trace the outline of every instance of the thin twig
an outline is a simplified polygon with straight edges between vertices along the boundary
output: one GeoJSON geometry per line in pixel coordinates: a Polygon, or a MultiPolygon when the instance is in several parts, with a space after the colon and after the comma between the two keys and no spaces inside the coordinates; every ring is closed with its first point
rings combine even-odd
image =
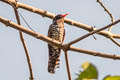
{"type": "MultiPolygon", "coordinates": [[[[24,39],[23,35],[21,31],[19,31],[20,38],[25,51],[26,56],[29,68],[30,74],[30,80],[33,80],[34,79],[33,76],[32,66],[29,54],[26,44],[24,40],[24,39]]],[[[21,25],[20,20],[17,9],[13,4],[9,2],[14,9],[15,15],[16,15],[16,19],[18,24],[21,25]]]]}
{"type": "MultiPolygon", "coordinates": [[[[106,12],[107,12],[111,19],[111,22],[114,22],[115,21],[112,15],[109,10],[105,7],[101,1],[102,0],[97,0],[97,1],[101,6],[102,7],[103,7],[106,12]]],[[[113,39],[114,38],[110,36],[109,39],[118,46],[120,47],[120,43],[119,43],[113,39]]],[[[112,26],[107,30],[110,32],[112,28],[112,26]]]]}
{"type": "MultiPolygon", "coordinates": [[[[62,45],[61,43],[46,36],[33,31],[26,28],[11,21],[0,16],[0,22],[6,25],[7,26],[9,26],[15,29],[23,32],[31,36],[41,40],[48,43],[49,44],[56,46],[64,50],[66,48],[64,46],[65,44],[62,45]]],[[[69,50],[76,52],[84,53],[90,55],[102,57],[112,59],[116,59],[120,60],[120,55],[115,55],[111,53],[105,53],[99,52],[88,50],[83,49],[74,47],[75,46],[71,46],[70,45],[69,50]]]]}
{"type": "Polygon", "coordinates": [[[120,47],[120,43],[119,43],[116,41],[111,37],[109,39],[118,46],[120,47]]]}
{"type": "Polygon", "coordinates": [[[31,62],[29,53],[27,48],[23,37],[21,31],[20,33],[20,38],[24,48],[26,54],[27,62],[29,67],[30,75],[30,80],[34,80],[32,68],[32,63],[31,62]]]}
{"type": "Polygon", "coordinates": [[[20,12],[18,12],[21,17],[26,24],[29,28],[30,29],[33,31],[35,31],[33,29],[28,23],[25,19],[20,12]]]}
{"type": "MultiPolygon", "coordinates": [[[[105,7],[101,1],[102,0],[97,0],[97,2],[102,6],[100,7],[104,7],[103,8],[107,13],[110,17],[111,18],[111,22],[114,22],[115,21],[112,15],[109,10],[105,7]]],[[[112,28],[112,26],[107,30],[110,32],[112,28]]]]}
{"type": "MultiPolygon", "coordinates": [[[[17,3],[17,7],[20,8],[24,9],[29,11],[40,15],[45,17],[52,18],[53,19],[55,15],[54,13],[51,13],[47,11],[36,8],[22,3],[18,2],[17,3]]],[[[90,32],[94,30],[96,30],[96,28],[92,28],[91,26],[81,23],[80,22],[69,19],[65,18],[65,23],[72,25],[74,26],[72,27],[76,26],[75,27],[81,28],[90,32]]],[[[97,34],[103,35],[105,37],[109,37],[109,32],[107,31],[101,31],[98,33],[97,34]]],[[[15,1],[13,0],[6,0],[8,1],[5,0],[0,0],[1,1],[6,3],[9,4],[8,2],[9,1],[13,4],[15,4],[15,1]]],[[[118,34],[112,34],[113,38],[119,38],[120,40],[120,35],[118,34]]]]}
{"type": "Polygon", "coordinates": [[[67,51],[64,51],[66,64],[67,71],[68,77],[69,80],[73,80],[71,78],[70,70],[69,66],[68,55],[67,51]]]}
{"type": "MultiPolygon", "coordinates": [[[[26,24],[30,29],[34,31],[32,28],[25,19],[20,12],[17,11],[17,12],[26,24]]],[[[17,9],[16,6],[15,6],[8,0],[8,2],[13,8],[17,9]]],[[[16,4],[17,6],[17,3],[16,4]]]]}
{"type": "Polygon", "coordinates": [[[91,35],[99,32],[110,27],[111,26],[112,26],[120,22],[120,19],[106,26],[99,29],[93,31],[80,37],[81,38],[78,38],[68,43],[68,45],[71,45],[81,40],[86,38],[87,37],[91,35]]]}

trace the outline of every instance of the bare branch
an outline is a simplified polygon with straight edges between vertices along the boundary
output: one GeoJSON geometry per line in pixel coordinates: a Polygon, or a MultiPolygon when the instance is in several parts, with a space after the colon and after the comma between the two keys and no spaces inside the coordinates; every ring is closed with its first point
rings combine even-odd
{"type": "Polygon", "coordinates": [[[32,65],[30,57],[28,50],[26,46],[25,40],[24,40],[22,32],[20,32],[20,38],[24,48],[26,56],[29,69],[30,75],[30,80],[34,80],[32,68],[32,65]]]}
{"type": "MultiPolygon", "coordinates": [[[[111,18],[111,22],[114,22],[114,19],[112,15],[109,10],[105,7],[101,1],[102,0],[97,0],[97,2],[102,6],[100,7],[104,7],[103,8],[107,13],[110,17],[111,18]]],[[[112,26],[107,30],[110,32],[112,28],[112,26]]]]}
{"type": "MultiPolygon", "coordinates": [[[[26,43],[25,42],[23,35],[21,31],[19,31],[20,39],[24,48],[27,60],[27,61],[29,68],[30,76],[30,80],[33,80],[35,78],[33,76],[32,65],[29,54],[26,43]]],[[[16,6],[15,6],[11,3],[9,2],[11,5],[13,7],[16,18],[18,24],[21,25],[20,20],[16,6]]]]}
{"type": "MultiPolygon", "coordinates": [[[[97,0],[97,1],[101,6],[102,7],[103,7],[106,12],[107,12],[111,19],[111,22],[114,22],[115,21],[112,15],[109,10],[105,7],[101,1],[102,0],[97,0]]],[[[113,39],[114,38],[110,36],[109,39],[118,46],[120,47],[120,43],[117,42],[113,39]]],[[[112,26],[107,30],[110,32],[112,28],[112,26]]]]}
{"type": "Polygon", "coordinates": [[[68,43],[68,45],[71,45],[81,40],[86,38],[87,37],[91,35],[99,32],[110,27],[111,26],[116,24],[120,22],[120,19],[118,19],[118,20],[106,26],[99,29],[93,31],[80,37],[80,38],[74,40],[68,43]]]}
{"type": "MultiPolygon", "coordinates": [[[[11,21],[0,16],[0,22],[6,25],[7,26],[9,26],[15,29],[23,32],[38,39],[39,39],[52,45],[54,45],[64,50],[66,47],[64,47],[65,44],[62,45],[61,43],[55,40],[53,40],[50,38],[46,36],[35,32],[26,28],[11,21]]],[[[71,46],[70,45],[69,50],[82,53],[87,53],[85,54],[91,55],[98,56],[111,59],[116,59],[120,60],[120,55],[115,55],[113,54],[112,56],[112,53],[105,53],[93,51],[83,49],[74,47],[75,46],[71,46]]]]}
{"type": "MultiPolygon", "coordinates": [[[[51,13],[47,11],[36,8],[25,4],[19,2],[15,3],[15,1],[11,0],[7,0],[7,1],[5,0],[0,0],[1,1],[6,3],[9,4],[8,1],[12,3],[13,4],[17,6],[17,8],[21,8],[27,10],[31,12],[33,12],[42,16],[47,17],[52,19],[53,17],[54,19],[55,14],[51,13]]],[[[88,25],[80,23],[80,22],[65,18],[65,23],[75,26],[79,28],[81,28],[90,32],[96,30],[96,28],[94,28],[88,25]]],[[[109,32],[107,31],[101,31],[98,33],[96,33],[102,35],[106,37],[109,37],[109,32]]],[[[119,38],[120,40],[120,35],[118,34],[112,34],[113,38],[119,38]]]]}
{"type": "Polygon", "coordinates": [[[104,53],[95,51],[89,50],[78,48],[71,46],[70,46],[69,50],[72,51],[83,53],[90,55],[102,57],[112,59],[116,60],[114,59],[116,59],[120,60],[120,55],[117,55],[109,53],[104,53]]]}
{"type": "Polygon", "coordinates": [[[110,17],[111,18],[111,22],[114,22],[114,19],[112,15],[109,10],[105,7],[101,1],[102,0],[97,0],[97,2],[102,6],[100,7],[104,7],[103,8],[107,13],[110,17]]]}
{"type": "Polygon", "coordinates": [[[67,51],[64,51],[66,64],[67,71],[68,75],[68,79],[71,80],[72,80],[71,77],[69,64],[68,58],[68,54],[67,51]]]}
{"type": "Polygon", "coordinates": [[[120,47],[120,43],[119,43],[116,41],[111,37],[110,36],[110,40],[118,46],[120,47]]]}
{"type": "Polygon", "coordinates": [[[9,26],[15,29],[23,32],[36,38],[44,41],[52,45],[55,45],[63,49],[62,46],[61,44],[60,46],[61,43],[55,40],[52,40],[52,39],[48,37],[38,33],[26,28],[11,21],[0,16],[0,22],[1,22],[7,26],[9,26]]]}

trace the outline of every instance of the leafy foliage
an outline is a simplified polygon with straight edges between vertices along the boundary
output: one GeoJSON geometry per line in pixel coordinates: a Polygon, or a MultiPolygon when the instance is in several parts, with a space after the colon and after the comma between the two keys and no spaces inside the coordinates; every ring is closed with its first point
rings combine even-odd
{"type": "Polygon", "coordinates": [[[108,75],[110,76],[106,76],[103,80],[120,80],[120,76],[112,76],[108,75]]]}
{"type": "Polygon", "coordinates": [[[85,64],[84,62],[82,66],[83,70],[84,71],[80,72],[81,73],[77,76],[79,77],[75,80],[91,80],[99,78],[98,77],[98,72],[95,66],[92,64],[88,62],[85,62],[85,64]]]}

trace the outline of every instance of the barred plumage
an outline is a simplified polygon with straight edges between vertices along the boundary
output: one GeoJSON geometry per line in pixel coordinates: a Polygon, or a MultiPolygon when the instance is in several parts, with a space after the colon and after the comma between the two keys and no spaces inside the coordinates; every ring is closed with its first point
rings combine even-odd
{"type": "MultiPolygon", "coordinates": [[[[48,33],[48,37],[53,38],[51,39],[56,40],[62,43],[64,39],[65,34],[64,25],[64,17],[68,14],[60,15],[62,14],[55,16],[54,20],[53,18],[53,23],[50,25],[48,33]]],[[[49,53],[48,68],[48,72],[53,73],[55,73],[55,68],[59,67],[59,60],[61,49],[55,46],[48,44],[49,53]]]]}

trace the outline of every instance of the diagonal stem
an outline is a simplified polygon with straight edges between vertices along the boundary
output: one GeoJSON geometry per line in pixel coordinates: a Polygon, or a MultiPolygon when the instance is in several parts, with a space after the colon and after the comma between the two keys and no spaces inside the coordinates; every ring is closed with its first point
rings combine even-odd
{"type": "Polygon", "coordinates": [[[99,29],[93,31],[80,37],[81,38],[78,38],[68,43],[69,46],[83,39],[84,39],[89,36],[99,32],[112,26],[113,25],[114,25],[120,22],[120,19],[118,19],[118,20],[106,26],[99,29]]]}
{"type": "Polygon", "coordinates": [[[120,43],[119,43],[116,41],[111,37],[109,37],[110,40],[118,46],[120,47],[120,43]]]}
{"type": "MultiPolygon", "coordinates": [[[[104,7],[103,8],[107,13],[110,17],[111,18],[111,22],[114,22],[114,19],[111,13],[110,12],[104,5],[101,1],[102,0],[97,0],[97,2],[102,6],[100,7],[104,7]]],[[[112,26],[107,30],[110,32],[112,28],[112,26]]]]}
{"type": "Polygon", "coordinates": [[[30,80],[34,80],[32,68],[32,64],[30,58],[30,56],[28,50],[26,46],[26,44],[24,40],[22,32],[19,32],[21,41],[23,45],[25,52],[28,64],[30,73],[30,80]]]}
{"type": "Polygon", "coordinates": [[[73,80],[71,78],[70,70],[69,66],[68,55],[67,51],[64,51],[65,55],[66,66],[67,70],[68,78],[69,80],[73,80]]]}
{"type": "MultiPolygon", "coordinates": [[[[32,66],[29,54],[25,41],[23,35],[21,31],[19,31],[20,38],[25,51],[25,52],[27,59],[28,64],[30,73],[30,80],[33,80],[34,79],[33,76],[32,66]]],[[[18,24],[21,25],[20,20],[17,9],[13,4],[8,1],[14,9],[15,14],[16,18],[18,24]]]]}

